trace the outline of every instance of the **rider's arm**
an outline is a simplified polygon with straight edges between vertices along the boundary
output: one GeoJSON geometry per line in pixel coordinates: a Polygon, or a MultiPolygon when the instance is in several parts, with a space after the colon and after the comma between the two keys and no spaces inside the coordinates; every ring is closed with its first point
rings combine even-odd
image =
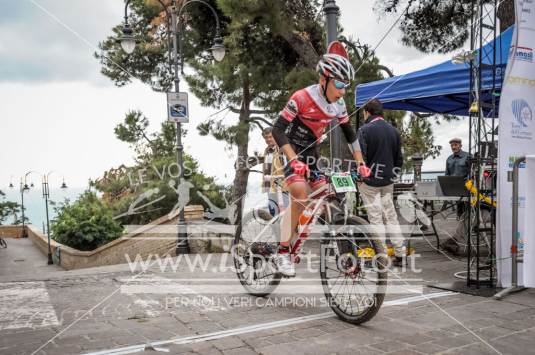
{"type": "Polygon", "coordinates": [[[348,143],[349,148],[352,153],[355,160],[359,165],[364,164],[364,161],[359,142],[357,138],[356,134],[351,125],[349,121],[340,124],[340,127],[345,136],[348,143]]]}
{"type": "Polygon", "coordinates": [[[277,144],[286,156],[290,161],[296,159],[297,155],[289,143],[288,137],[286,135],[286,130],[290,123],[286,118],[280,116],[275,123],[273,127],[272,133],[273,137],[277,144]]]}
{"type": "Polygon", "coordinates": [[[297,159],[297,154],[289,143],[286,131],[291,122],[296,118],[301,110],[303,90],[299,90],[292,95],[280,114],[273,127],[272,134],[281,151],[285,154],[288,159],[288,164],[297,159]]]}

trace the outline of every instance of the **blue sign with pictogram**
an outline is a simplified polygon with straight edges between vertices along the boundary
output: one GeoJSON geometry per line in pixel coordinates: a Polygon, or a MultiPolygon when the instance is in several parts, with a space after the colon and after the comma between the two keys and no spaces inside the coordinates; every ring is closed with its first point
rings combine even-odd
{"type": "Polygon", "coordinates": [[[168,120],[174,122],[181,123],[185,123],[189,122],[188,99],[187,93],[167,93],[167,104],[168,120]]]}

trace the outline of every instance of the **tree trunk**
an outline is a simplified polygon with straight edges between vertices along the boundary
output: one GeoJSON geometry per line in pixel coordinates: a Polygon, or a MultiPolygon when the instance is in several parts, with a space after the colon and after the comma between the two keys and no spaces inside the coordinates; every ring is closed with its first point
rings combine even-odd
{"type": "Polygon", "coordinates": [[[243,99],[239,119],[239,127],[236,142],[238,150],[238,154],[236,168],[236,172],[233,187],[233,202],[235,207],[234,214],[234,224],[238,226],[237,234],[241,232],[241,224],[243,212],[243,204],[247,190],[248,177],[249,173],[247,164],[248,152],[249,130],[249,122],[251,97],[249,83],[249,79],[246,77],[243,82],[243,99]]]}
{"type": "Polygon", "coordinates": [[[290,30],[287,31],[284,29],[278,32],[288,43],[299,55],[299,56],[304,62],[306,66],[314,70],[319,59],[319,56],[316,52],[310,41],[297,34],[290,30]]]}
{"type": "Polygon", "coordinates": [[[514,0],[506,0],[499,5],[497,15],[500,21],[500,33],[505,31],[508,28],[515,23],[515,19],[514,0]]]}

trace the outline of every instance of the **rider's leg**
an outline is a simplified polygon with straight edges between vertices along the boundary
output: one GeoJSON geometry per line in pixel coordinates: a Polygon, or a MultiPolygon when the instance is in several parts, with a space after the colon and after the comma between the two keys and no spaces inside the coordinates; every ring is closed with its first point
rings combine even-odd
{"type": "MultiPolygon", "coordinates": [[[[290,245],[293,237],[297,235],[297,228],[300,214],[303,212],[308,194],[308,184],[304,176],[295,172],[291,165],[287,165],[284,172],[286,178],[285,181],[291,195],[290,202],[290,206],[285,212],[282,218],[281,233],[281,239],[278,252],[274,259],[276,265],[279,272],[283,275],[289,277],[295,276],[295,268],[290,256],[290,245]]],[[[304,162],[312,169],[310,162],[307,161],[309,155],[314,155],[315,149],[310,149],[310,152],[294,146],[294,151],[298,152],[300,161],[304,162]]]]}
{"type": "Polygon", "coordinates": [[[298,218],[304,208],[303,206],[307,196],[307,185],[304,179],[298,179],[301,181],[292,181],[292,184],[289,184],[289,188],[291,195],[290,204],[290,208],[285,211],[282,216],[281,237],[277,254],[274,257],[275,264],[279,273],[287,277],[295,277],[295,268],[290,255],[290,246],[291,240],[294,235],[297,228],[298,218]]]}
{"type": "Polygon", "coordinates": [[[307,197],[307,185],[305,181],[301,181],[295,182],[289,186],[290,196],[290,207],[284,214],[282,220],[281,240],[280,245],[284,247],[288,247],[292,239],[296,234],[299,217],[304,210],[307,197]]]}

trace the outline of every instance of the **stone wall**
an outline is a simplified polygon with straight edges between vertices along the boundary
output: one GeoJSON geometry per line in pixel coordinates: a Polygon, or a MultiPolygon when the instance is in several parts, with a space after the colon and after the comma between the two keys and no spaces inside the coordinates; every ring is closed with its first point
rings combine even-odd
{"type": "Polygon", "coordinates": [[[22,225],[0,225],[0,237],[5,238],[21,238],[22,236],[22,225]]]}
{"type": "MultiPolygon", "coordinates": [[[[144,259],[151,255],[165,256],[167,255],[174,256],[177,242],[177,217],[170,220],[166,215],[148,225],[142,226],[126,226],[130,233],[92,251],[80,251],[60,244],[51,239],[51,248],[55,263],[68,270],[125,263],[140,257],[144,259]]],[[[202,220],[203,212],[202,206],[187,206],[185,216],[188,227],[188,234],[193,233],[189,242],[191,253],[222,252],[230,250],[233,233],[233,228],[227,225],[202,220]]],[[[48,254],[47,237],[37,228],[31,225],[27,228],[28,236],[43,253],[48,254]]]]}

